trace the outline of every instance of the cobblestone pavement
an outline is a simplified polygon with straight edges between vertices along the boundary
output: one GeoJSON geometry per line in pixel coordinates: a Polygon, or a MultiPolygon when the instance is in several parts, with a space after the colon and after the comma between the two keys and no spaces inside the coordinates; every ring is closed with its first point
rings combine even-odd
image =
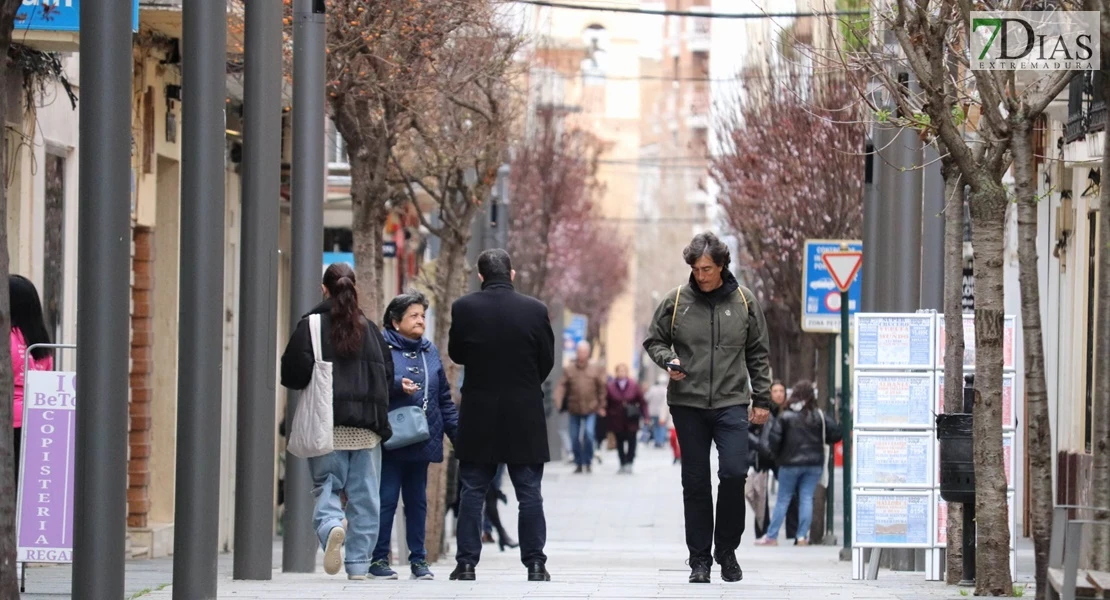
{"type": "MultiPolygon", "coordinates": [[[[349,582],[342,576],[280,574],[280,543],[275,544],[274,579],[262,582],[231,581],[231,556],[220,556],[219,598],[288,600],[366,598],[446,599],[451,598],[579,598],[600,599],[663,598],[741,598],[745,600],[832,599],[901,600],[963,597],[959,589],[924,580],[924,573],[896,573],[883,569],[877,581],[852,581],[849,564],[838,561],[838,547],[799,547],[757,548],[748,534],[737,556],[744,570],[744,581],[727,585],[719,580],[717,569],[711,585],[688,585],[678,465],[672,465],[670,450],[641,447],[634,475],[617,475],[616,454],[609,451],[591,475],[575,475],[566,463],[549,464],[543,485],[548,523],[548,565],[554,580],[548,584],[528,583],[517,553],[486,545],[476,582],[460,583],[446,580],[454,562],[448,558],[434,567],[436,581],[385,581],[349,582]]],[[[171,593],[172,559],[128,563],[128,597],[170,600],[171,593]]],[[[26,599],[44,600],[69,596],[69,569],[65,567],[30,568],[26,599]]],[[[506,477],[505,490],[511,502],[500,510],[507,527],[515,532],[515,507],[510,483],[506,477]]],[[[406,577],[408,569],[396,569],[406,577]]]]}

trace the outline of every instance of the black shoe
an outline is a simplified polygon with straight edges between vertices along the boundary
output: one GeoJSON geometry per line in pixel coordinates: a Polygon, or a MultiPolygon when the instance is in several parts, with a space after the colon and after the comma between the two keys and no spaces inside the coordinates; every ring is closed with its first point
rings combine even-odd
{"type": "Polygon", "coordinates": [[[691,561],[690,564],[692,570],[689,579],[689,583],[710,583],[710,566],[711,564],[709,560],[699,560],[695,561],[691,561]]]}
{"type": "Polygon", "coordinates": [[[528,568],[528,581],[533,582],[546,582],[551,581],[551,577],[548,571],[547,571],[544,563],[537,561],[531,564],[528,568]]]}
{"type": "Polygon", "coordinates": [[[458,563],[454,571],[450,574],[449,579],[453,581],[475,581],[476,579],[475,567],[472,565],[458,563]]]}
{"type": "Polygon", "coordinates": [[[715,557],[716,561],[721,567],[721,578],[726,582],[737,582],[743,580],[743,572],[737,561],[734,550],[727,552],[718,552],[715,557]]]}
{"type": "Polygon", "coordinates": [[[582,465],[578,464],[580,465],[577,465],[575,470],[574,472],[575,474],[579,474],[583,473],[584,469],[582,465]]]}

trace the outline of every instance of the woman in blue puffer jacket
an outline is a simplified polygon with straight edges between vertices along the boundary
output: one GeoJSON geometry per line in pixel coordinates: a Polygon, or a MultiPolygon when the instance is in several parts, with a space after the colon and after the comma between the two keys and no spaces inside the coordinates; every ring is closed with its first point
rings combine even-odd
{"type": "Polygon", "coordinates": [[[398,575],[389,566],[392,524],[399,498],[403,493],[411,573],[413,579],[430,580],[434,578],[426,562],[425,535],[427,473],[429,464],[443,462],[443,434],[454,442],[458,423],[458,414],[437,348],[425,337],[425,312],[429,304],[427,298],[419,292],[409,292],[393,299],[387,308],[383,321],[383,336],[391,350],[394,363],[394,382],[391,390],[389,410],[412,406],[423,407],[428,422],[430,439],[395,449],[386,448],[382,454],[380,524],[379,533],[370,568],[370,577],[377,579],[397,579],[398,575]]]}

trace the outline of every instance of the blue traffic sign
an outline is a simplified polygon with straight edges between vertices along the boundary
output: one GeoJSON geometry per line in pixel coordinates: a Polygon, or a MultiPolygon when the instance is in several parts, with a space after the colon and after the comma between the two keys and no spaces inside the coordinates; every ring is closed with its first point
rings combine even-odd
{"type": "MultiPolygon", "coordinates": [[[[823,253],[841,251],[841,240],[806,240],[804,254],[801,327],[804,331],[815,333],[829,333],[838,334],[841,330],[841,296],[836,283],[821,258],[823,253]]],[[[861,295],[861,285],[862,273],[854,279],[849,290],[849,311],[852,316],[859,310],[861,295]]],[[[847,241],[848,249],[854,251],[862,251],[862,241],[847,241]]]]}
{"type": "MultiPolygon", "coordinates": [[[[15,22],[15,31],[25,30],[71,32],[80,32],[80,0],[22,0],[22,4],[16,15],[15,22]]],[[[132,30],[137,33],[139,26],[139,0],[132,0],[129,4],[132,11],[132,30]]]]}
{"type": "Polygon", "coordinates": [[[577,344],[586,338],[587,332],[588,320],[585,315],[577,314],[570,314],[563,331],[564,352],[571,354],[575,352],[577,344]]]}

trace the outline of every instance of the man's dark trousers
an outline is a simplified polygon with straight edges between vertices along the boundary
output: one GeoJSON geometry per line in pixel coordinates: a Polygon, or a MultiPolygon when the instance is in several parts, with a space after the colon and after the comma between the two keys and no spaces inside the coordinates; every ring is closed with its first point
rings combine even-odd
{"type": "MultiPolygon", "coordinates": [[[[481,534],[483,517],[483,507],[489,487],[496,474],[498,465],[466,462],[460,460],[459,471],[460,495],[459,516],[457,526],[457,545],[456,562],[460,564],[478,565],[482,548],[481,534]]],[[[547,558],[543,551],[546,541],[546,526],[541,489],[544,467],[543,463],[532,465],[507,465],[507,470],[514,487],[519,507],[518,530],[522,561],[527,567],[537,562],[546,564],[547,558]]]]}
{"type": "Polygon", "coordinates": [[[711,560],[714,542],[717,552],[731,552],[738,548],[745,527],[746,503],[744,492],[747,471],[748,439],[748,405],[741,405],[718,409],[703,409],[674,406],[671,411],[679,443],[682,449],[681,473],[683,489],[686,536],[691,561],[711,560]],[[710,456],[711,443],[716,443],[719,459],[719,480],[715,530],[714,521],[710,456]]]}

